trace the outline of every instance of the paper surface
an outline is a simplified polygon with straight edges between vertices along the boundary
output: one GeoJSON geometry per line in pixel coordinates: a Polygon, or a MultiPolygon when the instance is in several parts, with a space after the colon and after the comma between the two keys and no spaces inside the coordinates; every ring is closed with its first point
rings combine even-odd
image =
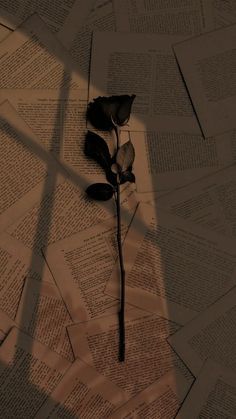
{"type": "Polygon", "coordinates": [[[40,197],[44,183],[48,181],[49,178],[48,174],[52,175],[58,168],[58,163],[45,150],[39,143],[37,138],[25,123],[18,115],[14,108],[8,102],[4,102],[0,107],[0,117],[1,155],[2,161],[0,179],[0,195],[1,199],[0,214],[0,230],[4,229],[26,211],[31,206],[32,198],[35,194],[40,197]]]}
{"type": "Polygon", "coordinates": [[[73,25],[65,25],[63,30],[58,36],[61,41],[68,49],[78,69],[80,74],[85,80],[89,81],[90,70],[91,48],[92,41],[93,35],[93,31],[98,30],[110,32],[111,31],[115,31],[115,15],[114,15],[112,2],[108,1],[101,6],[95,10],[91,14],[86,21],[83,26],[73,25]]]}
{"type": "Polygon", "coordinates": [[[42,281],[40,283],[28,275],[25,283],[16,317],[16,322],[22,330],[32,337],[36,339],[70,361],[74,360],[72,350],[66,330],[66,326],[71,323],[71,319],[58,290],[55,284],[42,281]]]}
{"type": "MultiPolygon", "coordinates": [[[[236,255],[235,240],[212,233],[157,208],[140,203],[124,242],[123,250],[125,255],[126,285],[126,301],[147,311],[155,312],[181,324],[185,324],[235,286],[236,255]]],[[[106,288],[106,293],[114,297],[119,298],[119,281],[118,266],[117,263],[106,288]]]]}
{"type": "Polygon", "coordinates": [[[28,88],[41,89],[61,88],[71,86],[75,88],[88,88],[87,83],[80,74],[70,55],[66,49],[52,33],[40,17],[34,14],[24,22],[10,35],[0,44],[0,88],[28,88]]]}
{"type": "Polygon", "coordinates": [[[0,310],[0,345],[4,339],[9,332],[12,327],[16,325],[14,321],[15,320],[10,319],[6,313],[4,311],[0,310]]]}
{"type": "Polygon", "coordinates": [[[70,363],[38,342],[33,340],[27,335],[23,333],[17,328],[13,328],[0,347],[0,366],[1,392],[0,396],[1,412],[2,417],[19,417],[30,418],[34,416],[50,394],[58,384],[69,367],[70,363]]]}
{"type": "Polygon", "coordinates": [[[53,283],[53,278],[44,260],[41,255],[37,255],[32,251],[28,249],[21,243],[7,234],[8,233],[0,233],[0,259],[1,263],[0,270],[0,307],[11,319],[15,319],[25,279],[27,275],[31,275],[38,283],[40,288],[40,282],[44,280],[53,283]]]}
{"type": "Polygon", "coordinates": [[[82,418],[87,419],[93,418],[100,419],[110,418],[112,413],[120,404],[124,403],[127,398],[126,394],[120,389],[104,377],[100,375],[92,368],[80,360],[76,360],[72,365],[56,388],[52,393],[50,398],[46,402],[39,411],[35,418],[38,419],[56,419],[60,417],[82,418]]]}
{"type": "MultiPolygon", "coordinates": [[[[105,179],[104,172],[98,164],[91,159],[86,158],[84,151],[85,135],[87,131],[86,124],[87,94],[87,90],[79,90],[75,89],[69,92],[65,92],[58,89],[2,89],[0,92],[0,102],[8,99],[17,111],[19,115],[30,127],[45,148],[49,151],[60,157],[64,165],[70,165],[84,180],[84,182],[90,183],[91,179],[96,179],[97,182],[105,179]]],[[[107,144],[112,143],[111,139],[107,144]]]]}
{"type": "Polygon", "coordinates": [[[172,44],[184,39],[184,36],[123,33],[111,32],[108,37],[107,32],[94,32],[93,39],[90,80],[89,95],[90,100],[99,96],[105,96],[121,94],[137,94],[133,105],[131,117],[128,123],[128,130],[135,131],[157,130],[164,131],[169,131],[170,125],[175,132],[183,131],[195,134],[200,133],[190,100],[187,93],[172,50],[172,44]]]}
{"type": "Polygon", "coordinates": [[[171,371],[132,398],[114,413],[111,415],[111,419],[151,418],[155,418],[157,414],[161,417],[170,418],[174,418],[180,405],[180,403],[186,394],[186,390],[189,388],[189,384],[183,375],[179,374],[176,378],[176,371],[171,371]],[[181,395],[181,390],[182,392],[182,398],[181,395]]]}
{"type": "Polygon", "coordinates": [[[236,128],[235,116],[236,102],[235,96],[236,92],[235,57],[236,25],[232,25],[197,37],[178,44],[174,45],[174,51],[184,78],[203,132],[206,137],[212,136],[232,130],[236,128]]]}
{"type": "Polygon", "coordinates": [[[176,1],[167,0],[145,1],[121,0],[114,0],[114,7],[117,18],[117,31],[124,31],[150,33],[181,34],[189,37],[207,30],[213,29],[213,16],[211,12],[210,1],[208,0],[203,2],[200,0],[176,1]]]}
{"type": "Polygon", "coordinates": [[[227,294],[189,323],[180,331],[171,337],[169,341],[179,355],[195,376],[197,376],[204,362],[208,358],[235,371],[236,371],[235,362],[235,345],[236,339],[234,326],[236,319],[236,290],[235,288],[227,294]]]}
{"type": "Polygon", "coordinates": [[[179,329],[179,325],[175,323],[153,314],[149,314],[141,310],[135,309],[126,312],[126,358],[124,364],[118,361],[119,340],[118,329],[118,318],[117,314],[74,325],[68,327],[68,331],[75,356],[80,358],[90,365],[96,368],[99,373],[105,376],[125,391],[131,398],[174,368],[173,375],[173,383],[175,379],[177,393],[179,384],[183,382],[183,380],[189,383],[185,387],[186,391],[191,386],[192,380],[192,376],[178,357],[171,349],[167,342],[166,338],[175,331],[179,329]],[[184,376],[182,381],[178,383],[178,373],[184,376]]]}
{"type": "Polygon", "coordinates": [[[14,29],[27,18],[36,12],[41,16],[53,32],[58,32],[68,20],[74,21],[76,17],[78,24],[81,24],[89,12],[94,0],[86,0],[86,3],[82,0],[71,0],[66,2],[63,0],[57,0],[57,2],[41,0],[32,3],[30,0],[22,0],[19,2],[7,2],[4,0],[0,0],[0,22],[12,29],[14,29]]]}
{"type": "Polygon", "coordinates": [[[9,34],[11,34],[12,31],[4,26],[2,25],[0,25],[0,41],[4,40],[9,34]]]}
{"type": "MultiPolygon", "coordinates": [[[[104,222],[96,225],[71,236],[64,240],[54,243],[45,250],[45,255],[48,264],[58,286],[72,318],[74,322],[78,322],[88,320],[112,313],[116,313],[118,309],[118,300],[104,294],[104,289],[114,267],[117,256],[116,233],[116,218],[110,218],[104,222]]],[[[135,209],[134,207],[132,212],[122,214],[122,236],[124,238],[135,209]]]]}
{"type": "MultiPolygon", "coordinates": [[[[234,209],[236,205],[236,184],[235,180],[236,172],[236,167],[232,165],[213,174],[188,185],[169,194],[163,195],[154,203],[183,218],[191,221],[202,226],[207,230],[212,230],[229,237],[236,238],[236,221],[234,209]]],[[[232,150],[235,150],[233,145],[232,150]]]]}
{"type": "Polygon", "coordinates": [[[171,132],[171,126],[169,132],[131,132],[130,137],[135,149],[134,171],[136,178],[137,192],[161,191],[178,188],[208,174],[214,172],[224,166],[234,163],[235,159],[234,152],[234,144],[232,140],[233,134],[206,139],[199,135],[192,135],[185,132],[179,133],[171,132]]]}
{"type": "Polygon", "coordinates": [[[211,418],[232,418],[235,416],[236,394],[236,374],[210,361],[206,361],[201,371],[189,393],[175,419],[186,419],[211,418]]]}

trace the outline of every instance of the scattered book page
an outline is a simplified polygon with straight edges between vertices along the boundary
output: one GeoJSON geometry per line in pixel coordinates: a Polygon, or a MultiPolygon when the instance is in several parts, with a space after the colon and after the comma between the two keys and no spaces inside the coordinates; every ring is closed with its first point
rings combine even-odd
{"type": "Polygon", "coordinates": [[[204,176],[212,173],[227,165],[234,163],[235,159],[233,151],[232,135],[219,136],[206,139],[200,135],[195,135],[184,132],[181,133],[171,132],[171,126],[169,132],[130,132],[130,138],[134,146],[135,150],[134,172],[136,177],[137,192],[163,191],[180,187],[204,176]]]}
{"type": "Polygon", "coordinates": [[[39,282],[33,278],[28,276],[25,282],[15,320],[20,329],[33,338],[36,339],[70,361],[74,360],[72,350],[66,330],[66,326],[71,323],[71,319],[60,294],[55,284],[43,281],[39,282]]]}
{"type": "Polygon", "coordinates": [[[0,24],[0,42],[4,40],[8,35],[12,33],[12,31],[6,27],[0,24]]]}
{"type": "Polygon", "coordinates": [[[76,17],[78,24],[81,24],[89,12],[94,0],[86,0],[86,2],[82,0],[71,0],[67,2],[63,0],[51,1],[40,0],[35,2],[29,0],[25,0],[10,2],[4,0],[0,0],[0,22],[12,29],[14,29],[26,19],[36,12],[41,16],[53,32],[57,32],[62,29],[66,21],[69,19],[74,23],[76,17]]]}
{"type": "Polygon", "coordinates": [[[181,358],[195,376],[198,375],[205,361],[209,359],[229,368],[235,372],[236,371],[235,360],[235,348],[236,336],[235,332],[236,312],[236,289],[234,288],[197,317],[183,327],[180,331],[169,338],[170,343],[181,358]]]}
{"type": "Polygon", "coordinates": [[[87,83],[80,74],[68,51],[52,33],[40,17],[34,14],[25,21],[0,44],[0,88],[24,88],[45,89],[71,87],[76,88],[87,89],[87,83]]]}
{"type": "Polygon", "coordinates": [[[93,31],[97,30],[109,32],[112,32],[116,30],[115,17],[112,2],[108,1],[95,11],[91,13],[86,21],[83,26],[73,25],[65,25],[64,28],[58,36],[61,41],[68,49],[73,59],[76,64],[78,70],[83,79],[89,81],[90,72],[91,47],[93,35],[93,31]]]}
{"type": "Polygon", "coordinates": [[[197,35],[207,30],[214,29],[212,11],[210,1],[192,0],[184,1],[160,0],[150,1],[114,0],[114,6],[117,22],[117,30],[120,31],[148,33],[172,34],[170,35],[181,34],[190,37],[194,35],[197,35]]]}
{"type": "Polygon", "coordinates": [[[200,124],[205,137],[213,136],[219,134],[232,130],[236,128],[235,114],[236,104],[236,85],[235,64],[236,54],[235,50],[236,32],[236,25],[232,25],[199,36],[174,45],[174,51],[184,78],[187,87],[200,124]]]}
{"type": "Polygon", "coordinates": [[[21,243],[6,233],[0,233],[0,305],[1,309],[10,319],[15,320],[26,276],[31,275],[37,282],[39,288],[42,281],[47,281],[53,284],[53,278],[42,256],[27,248],[21,243]]]}
{"type": "Polygon", "coordinates": [[[176,417],[176,419],[185,419],[212,418],[231,418],[235,417],[236,395],[236,374],[208,360],[204,365],[185,400],[176,417]]]}
{"type": "Polygon", "coordinates": [[[177,379],[177,371],[171,371],[132,398],[126,403],[118,409],[115,413],[111,415],[111,419],[152,418],[174,418],[186,393],[189,388],[189,383],[183,375],[179,374],[177,379]],[[180,396],[182,391],[182,397],[180,396]]]}
{"type": "MultiPolygon", "coordinates": [[[[173,374],[173,383],[175,379],[176,394],[178,394],[178,388],[185,382],[185,390],[187,391],[191,385],[193,380],[192,376],[181,360],[169,346],[166,338],[176,330],[178,330],[180,326],[163,318],[155,314],[151,314],[138,309],[134,309],[126,312],[126,355],[124,363],[120,363],[118,359],[119,345],[119,333],[118,316],[117,314],[70,326],[68,326],[68,331],[75,357],[81,358],[87,363],[92,366],[101,374],[117,385],[127,393],[129,397],[133,397],[171,370],[173,374]],[[179,373],[182,377],[181,381],[178,381],[179,373]]],[[[183,389],[182,387],[179,394],[183,395],[183,389]]]]}
{"type": "Polygon", "coordinates": [[[4,311],[0,310],[0,346],[2,342],[6,337],[12,327],[16,326],[16,324],[14,320],[10,319],[6,313],[4,311]]]}
{"type": "MultiPolygon", "coordinates": [[[[117,298],[113,298],[104,294],[104,289],[114,267],[117,256],[116,231],[117,231],[116,218],[112,217],[107,220],[53,244],[44,250],[45,256],[48,264],[69,312],[74,322],[84,321],[117,312],[118,308],[118,303],[117,298]]],[[[124,238],[130,223],[133,216],[134,208],[132,212],[122,214],[121,220],[122,226],[122,237],[124,238]]]]}
{"type": "Polygon", "coordinates": [[[56,419],[64,417],[89,419],[91,418],[102,419],[106,419],[110,418],[112,413],[122,404],[126,401],[127,395],[118,387],[81,360],[79,359],[73,363],[56,388],[52,393],[50,397],[41,408],[34,419],[56,419]]]}
{"type": "Polygon", "coordinates": [[[37,341],[32,339],[17,328],[13,328],[0,347],[0,378],[2,383],[0,396],[1,414],[4,418],[11,417],[32,418],[47,399],[51,393],[61,380],[63,376],[70,366],[70,363],[48,348],[37,341]]]}
{"type": "Polygon", "coordinates": [[[28,126],[19,116],[9,102],[4,102],[0,107],[0,134],[1,138],[0,147],[2,163],[0,177],[0,194],[1,198],[0,213],[0,231],[4,230],[30,208],[35,196],[40,197],[45,183],[50,182],[59,168],[59,164],[42,146],[32,131],[28,126]]]}
{"type": "MultiPolygon", "coordinates": [[[[129,131],[169,131],[170,126],[177,132],[183,131],[193,134],[199,134],[199,127],[188,95],[172,49],[172,44],[184,39],[184,36],[125,33],[119,33],[113,32],[108,34],[104,32],[94,32],[93,37],[89,94],[90,100],[99,96],[103,96],[127,94],[135,94],[136,98],[132,107],[132,113],[128,125],[129,131]]],[[[127,130],[127,126],[123,128],[127,130]]]]}
{"type": "MultiPolygon", "coordinates": [[[[140,204],[136,212],[124,242],[123,251],[125,256],[126,286],[126,300],[129,304],[137,306],[147,311],[157,313],[181,324],[185,324],[204,310],[236,285],[236,256],[235,241],[204,229],[165,211],[150,205],[140,204]]],[[[107,293],[115,298],[119,298],[120,293],[119,266],[117,262],[105,291],[107,293]]]]}
{"type": "MultiPolygon", "coordinates": [[[[234,164],[216,172],[209,176],[204,177],[195,182],[191,183],[168,194],[163,195],[155,199],[155,205],[167,210],[182,218],[193,222],[202,226],[207,231],[212,230],[218,233],[235,239],[236,235],[236,218],[234,209],[236,206],[236,169],[234,164]]],[[[232,146],[232,151],[236,147],[232,146]]],[[[235,158],[235,154],[232,156],[235,158]]]]}
{"type": "Polygon", "coordinates": [[[236,4],[234,0],[225,1],[217,0],[212,0],[203,3],[210,3],[210,5],[212,9],[212,15],[214,19],[215,27],[216,28],[217,28],[230,25],[236,23],[236,4]]]}

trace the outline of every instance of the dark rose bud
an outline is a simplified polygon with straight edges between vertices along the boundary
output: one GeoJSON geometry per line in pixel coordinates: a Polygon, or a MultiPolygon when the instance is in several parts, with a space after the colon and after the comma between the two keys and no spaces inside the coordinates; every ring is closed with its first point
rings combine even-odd
{"type": "Polygon", "coordinates": [[[112,198],[112,197],[114,193],[114,189],[111,185],[104,183],[97,183],[90,185],[86,190],[86,192],[91,199],[102,201],[106,201],[112,198]]]}
{"type": "Polygon", "coordinates": [[[88,104],[87,114],[87,118],[94,127],[98,129],[108,131],[114,129],[114,124],[119,125],[123,125],[128,122],[130,116],[132,104],[135,98],[135,95],[130,96],[128,95],[119,95],[121,96],[102,97],[98,97],[88,104]]]}

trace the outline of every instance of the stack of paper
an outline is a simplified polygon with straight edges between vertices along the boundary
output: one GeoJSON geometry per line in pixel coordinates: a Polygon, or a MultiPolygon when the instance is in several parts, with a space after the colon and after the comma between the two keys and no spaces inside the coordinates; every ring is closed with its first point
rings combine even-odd
{"type": "MultiPolygon", "coordinates": [[[[234,418],[236,414],[236,185],[236,127],[235,116],[236,79],[235,72],[236,8],[234,2],[190,0],[111,0],[25,1],[12,2],[0,0],[0,138],[1,160],[0,183],[0,395],[1,418],[32,418],[129,419],[220,418],[234,418]],[[135,148],[134,170],[137,183],[124,185],[121,195],[122,238],[126,279],[126,355],[124,364],[119,362],[119,321],[120,273],[117,258],[115,203],[91,201],[85,194],[86,187],[93,182],[105,181],[104,174],[99,165],[84,157],[84,142],[87,129],[93,129],[86,121],[86,107],[96,96],[136,94],[130,120],[122,129],[122,141],[131,140],[135,148]]],[[[114,136],[103,132],[112,151],[114,136]]]]}

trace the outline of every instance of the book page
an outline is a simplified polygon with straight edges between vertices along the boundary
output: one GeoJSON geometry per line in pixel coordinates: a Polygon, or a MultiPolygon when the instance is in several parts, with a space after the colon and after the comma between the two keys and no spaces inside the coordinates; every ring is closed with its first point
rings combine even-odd
{"type": "Polygon", "coordinates": [[[40,17],[34,14],[24,22],[10,35],[0,44],[0,88],[27,88],[42,89],[61,88],[68,86],[87,89],[87,84],[81,75],[67,50],[51,32],[40,17]]]}
{"type": "Polygon", "coordinates": [[[175,132],[183,131],[193,134],[200,134],[199,127],[188,95],[172,50],[172,44],[185,39],[182,35],[164,35],[125,33],[111,32],[108,37],[106,32],[94,32],[93,38],[89,95],[90,100],[99,96],[105,96],[121,94],[135,94],[136,98],[132,107],[132,114],[127,126],[130,131],[142,131],[151,130],[169,131],[170,125],[175,132]]]}
{"type": "Polygon", "coordinates": [[[236,25],[232,25],[185,41],[174,45],[174,51],[185,81],[201,126],[203,133],[207,137],[227,132],[236,128],[235,115],[236,101],[235,96],[236,92],[235,57],[236,25]]]}
{"type": "Polygon", "coordinates": [[[100,419],[110,418],[112,413],[116,410],[119,405],[123,404],[127,398],[126,394],[114,384],[98,373],[92,368],[81,360],[77,359],[72,365],[56,388],[52,393],[51,396],[41,408],[34,419],[56,419],[65,417],[89,419],[93,418],[100,419]]]}
{"type": "Polygon", "coordinates": [[[170,343],[194,375],[198,375],[205,361],[209,359],[229,368],[235,372],[236,371],[235,356],[235,348],[236,338],[235,334],[236,310],[236,289],[234,288],[223,297],[182,328],[182,329],[168,339],[170,343]]]}
{"type": "MultiPolygon", "coordinates": [[[[7,228],[7,232],[22,243],[27,247],[41,254],[41,248],[70,236],[88,228],[111,217],[115,214],[115,201],[112,199],[105,202],[94,201],[88,197],[85,191],[87,185],[84,185],[80,176],[81,186],[75,177],[75,181],[68,176],[58,176],[54,185],[47,184],[43,191],[43,196],[35,195],[30,208],[26,211],[13,223],[7,228]]],[[[125,187],[121,195],[121,202],[124,212],[129,212],[137,203],[134,187],[133,184],[125,187]]]]}
{"type": "Polygon", "coordinates": [[[114,7],[117,18],[117,30],[120,31],[150,33],[181,34],[185,35],[188,37],[199,34],[207,30],[213,29],[213,22],[209,0],[203,2],[200,0],[158,0],[154,1],[150,0],[145,1],[135,0],[114,0],[114,7]]]}
{"type": "Polygon", "coordinates": [[[100,8],[96,8],[91,14],[83,25],[79,27],[78,25],[73,26],[71,25],[65,25],[64,30],[58,36],[61,41],[68,49],[78,69],[80,74],[84,80],[89,80],[90,67],[91,51],[91,47],[93,35],[93,31],[98,30],[106,32],[112,32],[116,30],[115,21],[115,17],[112,2],[108,1],[100,8]]]}
{"type": "MultiPolygon", "coordinates": [[[[222,235],[234,238],[236,237],[236,219],[234,209],[236,205],[236,184],[235,180],[236,174],[236,170],[234,164],[221,170],[209,176],[204,177],[193,183],[189,184],[184,187],[165,195],[160,196],[155,202],[155,204],[170,211],[181,218],[189,220],[205,228],[203,229],[215,231],[222,235]]],[[[235,150],[235,145],[233,145],[231,150],[235,150]]],[[[233,156],[235,160],[234,152],[233,156]]]]}
{"type": "Polygon", "coordinates": [[[71,319],[58,290],[55,284],[43,281],[40,283],[33,278],[28,276],[25,282],[16,317],[16,322],[22,330],[35,339],[36,339],[70,361],[74,360],[72,350],[66,330],[66,326],[71,323],[71,319]]]}
{"type": "Polygon", "coordinates": [[[2,311],[9,316],[10,319],[14,320],[17,312],[24,284],[26,276],[31,275],[37,282],[39,288],[42,280],[53,283],[53,278],[42,256],[34,254],[34,251],[28,249],[21,243],[6,233],[0,233],[0,306],[2,311]]]}
{"type": "MultiPolygon", "coordinates": [[[[8,99],[15,108],[20,116],[31,128],[45,148],[60,158],[64,166],[69,165],[82,177],[89,183],[96,178],[96,182],[105,180],[104,170],[94,161],[86,157],[84,153],[85,135],[87,133],[86,122],[87,98],[87,90],[79,90],[75,89],[68,92],[63,92],[59,89],[2,89],[0,92],[0,102],[8,99]]],[[[113,143],[109,138],[108,146],[113,143]]],[[[98,134],[104,136],[102,132],[98,134]]]]}
{"type": "Polygon", "coordinates": [[[68,331],[72,345],[75,357],[79,357],[92,366],[101,374],[108,378],[122,389],[131,397],[133,397],[163,376],[172,369],[173,376],[173,382],[175,382],[176,394],[180,391],[182,396],[184,391],[188,391],[193,379],[188,370],[168,344],[166,338],[175,331],[179,329],[180,326],[163,318],[155,314],[150,314],[138,309],[126,311],[126,357],[124,363],[119,362],[118,358],[119,346],[119,333],[118,316],[117,314],[74,325],[68,327],[68,331]],[[186,387],[179,389],[179,385],[187,381],[186,387]],[[178,380],[179,374],[184,378],[179,382],[178,380]]]}
{"type": "Polygon", "coordinates": [[[194,383],[177,416],[176,419],[186,419],[211,418],[231,418],[235,417],[236,397],[236,374],[210,361],[206,361],[199,375],[194,383]]]}
{"type": "MultiPolygon", "coordinates": [[[[88,320],[118,311],[118,300],[104,294],[104,289],[114,267],[117,256],[116,231],[117,231],[116,218],[114,217],[102,223],[98,224],[53,244],[44,250],[45,257],[70,314],[74,322],[78,322],[88,320]]],[[[128,214],[122,213],[122,236],[124,238],[133,215],[134,210],[128,214]]]]}
{"type": "Polygon", "coordinates": [[[69,19],[74,21],[76,17],[78,24],[81,24],[89,12],[94,0],[86,0],[86,2],[82,0],[70,0],[65,2],[64,0],[58,0],[55,2],[51,1],[39,0],[35,2],[28,0],[22,0],[19,2],[9,2],[5,0],[0,0],[0,22],[12,29],[14,29],[26,19],[34,13],[37,12],[47,24],[53,32],[57,32],[62,29],[65,23],[69,19]]]}
{"type": "Polygon", "coordinates": [[[63,376],[70,366],[70,363],[48,348],[37,341],[32,339],[17,328],[13,328],[0,347],[0,369],[1,391],[0,397],[1,415],[5,418],[9,417],[28,418],[34,417],[38,410],[61,380],[63,376]]]}
{"type": "Polygon", "coordinates": [[[0,132],[1,140],[0,144],[2,163],[1,167],[0,190],[0,231],[5,229],[31,207],[34,196],[40,197],[45,183],[50,182],[51,177],[55,175],[56,171],[59,170],[59,166],[55,159],[44,149],[32,131],[28,126],[19,116],[15,110],[8,102],[4,102],[0,107],[0,132]]]}
{"type": "Polygon", "coordinates": [[[1,346],[2,342],[6,337],[12,327],[17,325],[16,324],[15,321],[11,319],[8,316],[4,311],[0,310],[0,344],[1,346]]]}
{"type": "Polygon", "coordinates": [[[162,132],[158,131],[148,132],[131,132],[130,137],[135,149],[134,171],[136,178],[137,191],[141,193],[153,191],[161,191],[178,188],[201,177],[212,173],[224,166],[234,163],[235,159],[232,141],[232,135],[213,137],[206,139],[200,135],[194,135],[183,132],[181,133],[171,132],[171,126],[168,132],[162,132]]]}
{"type": "Polygon", "coordinates": [[[6,27],[2,25],[0,25],[0,42],[5,39],[8,35],[12,33],[12,31],[6,27]]]}
{"type": "Polygon", "coordinates": [[[176,377],[176,371],[171,371],[132,398],[126,403],[118,409],[115,413],[111,415],[111,419],[121,419],[144,418],[153,418],[157,419],[166,418],[174,418],[177,412],[189,386],[188,382],[184,376],[180,374],[176,377]],[[176,381],[178,384],[178,388],[176,388],[176,381]],[[182,392],[182,398],[181,395],[181,390],[182,392]]]}
{"type": "MultiPolygon", "coordinates": [[[[176,321],[180,324],[185,324],[212,304],[223,295],[236,285],[236,257],[235,240],[207,231],[167,212],[145,204],[140,204],[136,212],[124,243],[123,250],[125,255],[126,287],[126,300],[129,304],[137,306],[147,311],[161,314],[170,319],[176,321]]],[[[106,293],[118,298],[120,294],[119,289],[119,267],[117,263],[106,288],[106,293]]]]}

